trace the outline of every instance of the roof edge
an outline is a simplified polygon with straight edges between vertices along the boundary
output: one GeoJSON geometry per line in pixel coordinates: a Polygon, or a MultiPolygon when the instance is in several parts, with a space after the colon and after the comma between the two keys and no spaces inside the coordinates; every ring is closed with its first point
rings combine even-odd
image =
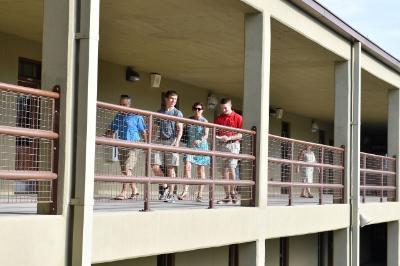
{"type": "Polygon", "coordinates": [[[362,49],[366,51],[370,54],[389,67],[399,73],[400,73],[400,60],[399,60],[381,48],[376,44],[364,36],[341,19],[329,10],[319,3],[313,0],[287,0],[297,6],[307,13],[321,22],[342,36],[349,40],[353,42],[358,41],[362,44],[362,49]]]}

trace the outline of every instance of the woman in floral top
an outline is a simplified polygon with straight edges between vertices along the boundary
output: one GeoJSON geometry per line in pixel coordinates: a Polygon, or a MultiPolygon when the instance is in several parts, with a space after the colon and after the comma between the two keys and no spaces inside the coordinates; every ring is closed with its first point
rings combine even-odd
{"type": "MultiPolygon", "coordinates": [[[[187,125],[187,144],[188,148],[199,150],[209,150],[208,143],[209,128],[199,125],[187,125]]],[[[196,165],[197,175],[200,179],[205,179],[205,166],[210,165],[210,157],[201,155],[191,155],[189,154],[184,156],[185,167],[184,170],[185,177],[191,178],[192,164],[196,165]]],[[[196,102],[192,107],[194,114],[191,119],[197,120],[203,122],[208,122],[207,119],[202,116],[204,109],[202,103],[196,102]]],[[[204,185],[199,185],[196,201],[202,202],[202,196],[204,185]]],[[[188,197],[188,190],[190,186],[186,185],[183,192],[178,198],[182,200],[188,197]]]]}

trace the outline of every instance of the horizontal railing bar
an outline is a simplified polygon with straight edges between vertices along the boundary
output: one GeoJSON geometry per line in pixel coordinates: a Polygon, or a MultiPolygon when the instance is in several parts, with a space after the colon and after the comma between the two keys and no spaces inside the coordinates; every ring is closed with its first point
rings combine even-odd
{"type": "Polygon", "coordinates": [[[396,186],[383,186],[364,185],[360,186],[360,189],[365,190],[395,190],[397,189],[396,186]]]}
{"type": "Polygon", "coordinates": [[[360,168],[360,172],[370,173],[382,175],[382,174],[385,175],[396,175],[396,172],[391,171],[377,170],[372,169],[360,168]]]}
{"type": "Polygon", "coordinates": [[[39,138],[43,138],[51,140],[57,139],[59,136],[58,134],[52,131],[43,130],[37,129],[24,128],[20,127],[0,126],[0,134],[6,135],[10,135],[20,137],[28,137],[39,138]]]}
{"type": "Polygon", "coordinates": [[[189,154],[210,156],[214,155],[218,157],[231,158],[235,159],[250,160],[255,160],[255,156],[251,155],[243,154],[237,154],[225,152],[198,150],[188,148],[171,146],[166,145],[152,144],[145,143],[139,142],[132,142],[123,140],[115,139],[104,137],[96,137],[96,145],[103,145],[120,147],[149,150],[150,149],[158,151],[162,151],[178,153],[184,153],[189,154]]]}
{"type": "Polygon", "coordinates": [[[360,156],[366,156],[368,159],[368,157],[372,157],[382,159],[394,161],[397,159],[393,157],[391,157],[385,156],[373,154],[362,152],[360,152],[360,156]]]}
{"type": "Polygon", "coordinates": [[[222,180],[200,179],[175,178],[163,177],[132,177],[110,176],[95,176],[95,181],[113,182],[134,183],[139,183],[162,184],[176,184],[199,185],[208,185],[212,184],[219,185],[228,185],[247,186],[251,186],[255,185],[255,182],[251,180],[222,180]]]}
{"type": "Polygon", "coordinates": [[[151,115],[154,117],[185,123],[199,125],[212,128],[213,127],[220,129],[229,131],[233,131],[239,133],[254,135],[257,133],[251,130],[241,129],[224,126],[212,123],[207,122],[203,122],[196,120],[167,115],[155,112],[149,111],[128,107],[97,101],[97,107],[112,110],[123,112],[132,113],[148,116],[151,115]]]}
{"type": "Polygon", "coordinates": [[[269,138],[274,138],[280,140],[302,144],[307,145],[321,147],[323,147],[330,150],[334,150],[343,152],[344,150],[344,148],[331,146],[317,143],[309,142],[301,140],[293,139],[269,134],[269,138]]]}
{"type": "Polygon", "coordinates": [[[306,162],[302,161],[293,160],[276,158],[272,157],[268,157],[268,162],[271,162],[281,164],[285,164],[296,165],[313,167],[317,168],[332,169],[343,170],[345,166],[327,164],[315,163],[306,162]]]}
{"type": "Polygon", "coordinates": [[[54,180],[58,178],[57,174],[47,171],[30,171],[14,170],[10,171],[6,170],[0,170],[0,179],[9,180],[54,180]]]}
{"type": "Polygon", "coordinates": [[[55,99],[59,99],[59,93],[55,92],[38,89],[31,88],[27,87],[10,84],[2,83],[0,81],[0,91],[6,91],[11,92],[24,94],[28,94],[33,96],[46,97],[55,99]]]}
{"type": "Polygon", "coordinates": [[[332,184],[310,183],[292,182],[288,182],[272,181],[268,181],[268,185],[282,187],[287,187],[291,186],[296,187],[308,187],[327,188],[344,188],[344,185],[340,184],[332,184]]]}

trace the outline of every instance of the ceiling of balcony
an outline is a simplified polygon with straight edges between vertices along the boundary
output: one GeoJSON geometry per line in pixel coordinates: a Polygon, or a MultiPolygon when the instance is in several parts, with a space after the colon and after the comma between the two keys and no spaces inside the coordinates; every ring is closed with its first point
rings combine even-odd
{"type": "MultiPolygon", "coordinates": [[[[158,72],[165,77],[208,89],[223,94],[239,97],[243,94],[244,32],[244,14],[254,12],[252,8],[236,0],[117,0],[101,0],[100,37],[100,59],[123,65],[128,65],[147,72],[158,72]]],[[[332,121],[334,112],[334,62],[342,59],[273,19],[272,26],[271,76],[271,104],[283,108],[287,111],[326,121],[332,121]]],[[[42,38],[43,0],[0,0],[0,31],[40,42],[42,38]]],[[[381,123],[386,121],[387,90],[391,87],[364,71],[362,78],[363,90],[363,120],[370,123],[381,123]]]]}

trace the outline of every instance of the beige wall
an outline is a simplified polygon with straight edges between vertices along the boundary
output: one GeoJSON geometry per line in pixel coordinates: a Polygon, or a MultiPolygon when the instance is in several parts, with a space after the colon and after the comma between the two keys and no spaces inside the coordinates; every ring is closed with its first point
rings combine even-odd
{"type": "Polygon", "coordinates": [[[308,234],[310,235],[305,235],[293,237],[289,238],[289,266],[318,266],[318,241],[317,234],[308,234]]]}
{"type": "Polygon", "coordinates": [[[0,82],[10,83],[13,84],[17,84],[18,78],[18,58],[22,57],[34,60],[41,61],[41,51],[42,47],[40,43],[35,42],[18,37],[13,35],[5,34],[0,31],[0,59],[1,57],[0,66],[0,82]]]}
{"type": "MultiPolygon", "coordinates": [[[[206,105],[207,103],[207,97],[210,90],[206,88],[201,88],[197,87],[177,81],[168,79],[166,77],[162,77],[160,88],[150,88],[150,78],[148,73],[138,71],[140,75],[140,81],[136,82],[127,82],[125,79],[126,66],[119,65],[104,61],[99,61],[98,101],[101,101],[113,103],[118,103],[120,94],[129,94],[133,99],[133,106],[137,108],[153,111],[160,109],[161,96],[161,92],[169,90],[174,90],[178,92],[179,96],[179,108],[185,117],[191,116],[192,112],[191,107],[194,102],[199,101],[206,105]]],[[[205,110],[204,115],[210,122],[212,122],[214,115],[212,110],[205,110]]],[[[233,105],[240,109],[242,108],[241,99],[233,98],[233,105]]],[[[211,90],[218,97],[222,96],[211,90]]]]}
{"type": "Polygon", "coordinates": [[[124,260],[112,262],[103,263],[95,264],[91,264],[94,266],[157,266],[157,256],[152,256],[150,257],[146,257],[134,259],[124,260]]]}
{"type": "MultiPolygon", "coordinates": [[[[319,136],[318,132],[314,133],[311,130],[312,118],[306,117],[299,115],[285,112],[282,119],[270,118],[270,129],[269,127],[270,134],[281,136],[281,130],[282,122],[286,122],[289,123],[290,138],[318,143],[319,141],[319,136]]],[[[330,139],[333,140],[333,123],[316,120],[318,124],[320,129],[325,131],[325,144],[328,144],[330,139]]]]}
{"type": "Polygon", "coordinates": [[[222,247],[206,249],[203,249],[194,251],[178,253],[175,254],[175,266],[205,266],[203,265],[212,266],[228,266],[229,252],[229,248],[226,246],[222,247]]]}
{"type": "Polygon", "coordinates": [[[280,260],[280,239],[278,238],[274,238],[276,239],[272,239],[266,240],[266,260],[265,258],[266,264],[264,265],[269,266],[279,266],[280,260]]]}

